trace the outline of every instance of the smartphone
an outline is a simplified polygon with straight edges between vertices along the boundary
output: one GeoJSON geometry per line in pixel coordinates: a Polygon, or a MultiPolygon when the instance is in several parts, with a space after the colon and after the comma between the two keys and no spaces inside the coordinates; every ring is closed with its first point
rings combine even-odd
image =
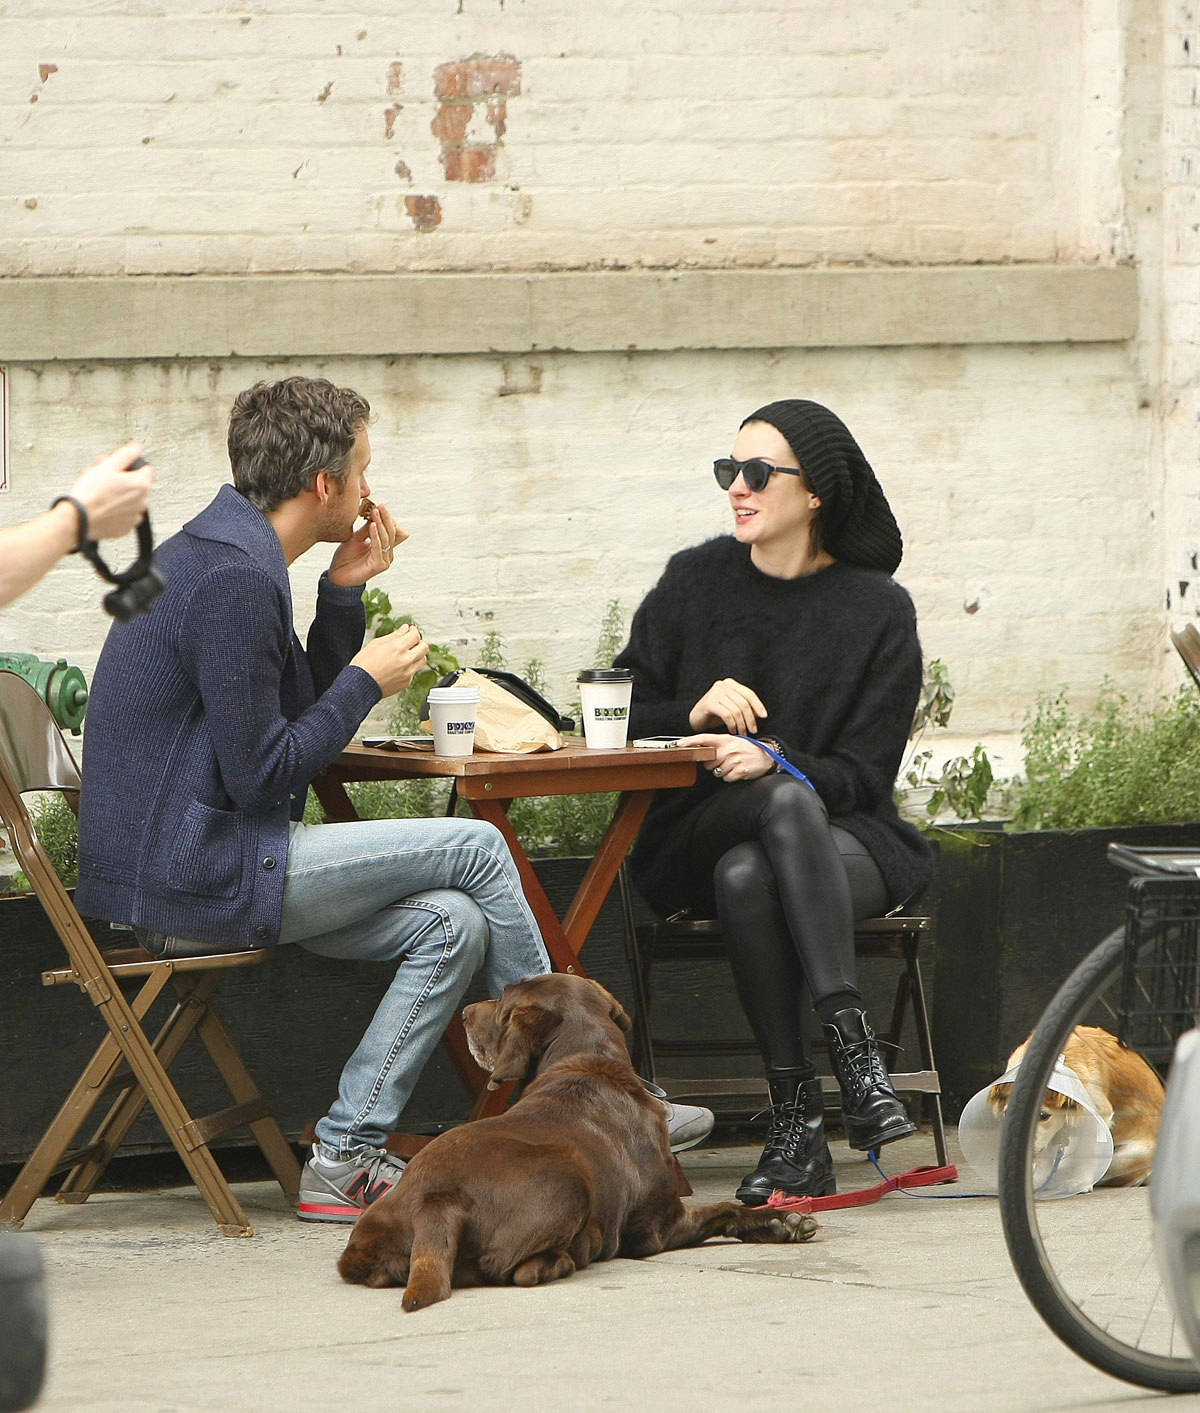
{"type": "Polygon", "coordinates": [[[659,735],[635,739],[630,743],[633,747],[642,748],[667,748],[675,746],[680,738],[673,735],[659,735]]]}

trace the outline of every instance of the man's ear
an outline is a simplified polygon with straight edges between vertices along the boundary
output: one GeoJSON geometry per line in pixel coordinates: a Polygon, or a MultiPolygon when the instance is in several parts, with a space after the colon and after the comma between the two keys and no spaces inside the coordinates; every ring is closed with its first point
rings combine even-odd
{"type": "Polygon", "coordinates": [[[327,470],[320,470],[314,474],[312,489],[319,505],[323,507],[328,504],[331,498],[338,488],[337,483],[327,470]]]}
{"type": "Polygon", "coordinates": [[[498,1051],[488,1084],[489,1089],[497,1089],[501,1083],[522,1080],[527,1076],[536,1058],[542,1053],[559,1021],[556,1013],[542,1006],[523,1004],[514,1007],[502,1024],[498,1042],[498,1051]]]}

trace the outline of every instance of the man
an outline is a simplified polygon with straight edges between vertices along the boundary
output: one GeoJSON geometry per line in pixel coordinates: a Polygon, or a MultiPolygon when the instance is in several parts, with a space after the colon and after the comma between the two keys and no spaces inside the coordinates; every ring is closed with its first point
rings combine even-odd
{"type": "Polygon", "coordinates": [[[96,462],[81,474],[68,495],[58,496],[49,510],[25,523],[0,529],[0,607],[14,600],[39,580],[62,556],[78,548],[85,539],[98,540],[125,536],[138,526],[146,512],[153,475],[152,466],[133,471],[126,469],[141,456],[142,447],[132,442],[96,462]]]}
{"type": "MultiPolygon", "coordinates": [[[[344,749],[377,701],[407,687],[426,660],[426,647],[413,627],[364,643],[363,584],[390,566],[401,532],[384,506],[355,531],[360,501],[369,495],[369,404],[357,393],[319,379],[293,377],[247,389],[234,401],[227,438],[234,481],[158,552],[168,587],[148,617],[111,628],[91,686],[80,816],[78,906],[83,913],[134,927],[158,956],[294,943],[325,956],[399,962],[394,980],[341,1077],[337,1101],[317,1125],[314,1149],[303,1171],[298,1215],[304,1220],[349,1222],[399,1180],[404,1165],[382,1147],[474,973],[482,967],[489,995],[550,965],[503,836],[483,821],[441,818],[304,826],[301,821],[309,781],[344,749]],[[317,611],[304,649],[293,631],[288,565],[319,542],[337,546],[318,586],[317,611]]],[[[675,1118],[695,1143],[712,1120],[692,1109],[675,1118]]]]}
{"type": "Polygon", "coordinates": [[[379,699],[408,687],[426,660],[426,647],[412,626],[364,644],[363,584],[390,566],[400,532],[384,507],[354,530],[371,457],[366,399],[326,381],[298,377],[252,387],[235,399],[227,438],[234,480],[156,556],[169,585],[151,615],[111,629],[97,668],[89,703],[80,822],[78,905],[83,913],[136,927],[159,956],[295,943],[325,956],[397,961],[396,977],[341,1077],[337,1102],[317,1126],[317,1142],[303,1172],[298,1215],[309,1221],[348,1221],[395,1183],[404,1166],[382,1147],[473,974],[482,966],[489,993],[548,968],[547,955],[501,834],[488,824],[457,819],[391,820],[305,827],[301,821],[309,780],[339,755],[379,699]],[[306,653],[293,631],[288,565],[323,541],[337,546],[319,587],[306,653]]]}

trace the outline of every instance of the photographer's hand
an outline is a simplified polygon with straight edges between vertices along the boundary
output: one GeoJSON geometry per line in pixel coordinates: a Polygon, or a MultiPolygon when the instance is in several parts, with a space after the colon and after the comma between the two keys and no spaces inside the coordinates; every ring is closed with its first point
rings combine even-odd
{"type": "MultiPolygon", "coordinates": [[[[152,465],[132,471],[126,469],[142,455],[142,447],[136,443],[129,443],[107,456],[99,459],[81,475],[69,494],[84,505],[88,518],[88,538],[95,540],[124,537],[135,529],[146,514],[154,473],[152,465]]],[[[75,513],[68,503],[63,509],[75,513]]]]}
{"type": "MultiPolygon", "coordinates": [[[[125,470],[141,453],[140,445],[131,443],[95,463],[81,474],[69,495],[78,500],[88,518],[87,537],[94,539],[122,536],[134,530],[145,517],[153,472],[149,467],[133,472],[125,470]]],[[[61,557],[79,546],[83,527],[78,509],[68,500],[64,500],[31,521],[0,530],[0,605],[10,602],[36,583],[61,557]]]]}

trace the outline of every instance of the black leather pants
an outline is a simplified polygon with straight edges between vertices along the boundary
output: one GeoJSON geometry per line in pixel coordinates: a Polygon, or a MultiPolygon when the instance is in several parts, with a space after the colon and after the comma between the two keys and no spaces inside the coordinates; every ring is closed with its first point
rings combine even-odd
{"type": "Polygon", "coordinates": [[[706,805],[694,825],[693,855],[699,876],[712,876],[717,913],[729,953],[738,993],[769,1070],[803,1070],[812,1066],[807,1037],[810,1006],[804,988],[809,989],[820,1013],[861,1006],[853,947],[854,920],[884,913],[890,907],[882,875],[864,846],[850,833],[831,825],[824,805],[811,787],[785,774],[774,774],[724,786],[706,805]]]}

